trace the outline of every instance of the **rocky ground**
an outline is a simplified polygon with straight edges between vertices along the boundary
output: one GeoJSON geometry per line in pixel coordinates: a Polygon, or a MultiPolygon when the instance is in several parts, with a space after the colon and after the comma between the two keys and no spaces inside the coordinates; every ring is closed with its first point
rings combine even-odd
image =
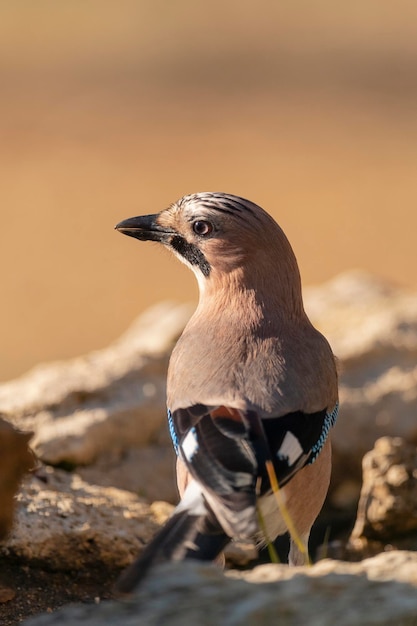
{"type": "MultiPolygon", "coordinates": [[[[137,597],[126,604],[101,602],[112,596],[112,585],[119,572],[139,551],[167,516],[176,497],[173,475],[174,457],[167,433],[165,413],[165,373],[170,352],[192,309],[166,302],[144,314],[119,341],[105,349],[70,361],[39,366],[22,378],[0,386],[0,411],[7,423],[0,422],[0,446],[13,454],[1,454],[0,509],[0,624],[11,625],[39,612],[44,614],[28,624],[79,623],[85,624],[132,623],[139,611],[143,624],[174,624],[194,619],[197,623],[247,624],[256,617],[266,624],[279,614],[281,624],[309,623],[376,624],[415,624],[417,617],[415,553],[417,537],[417,295],[356,271],[305,292],[306,307],[314,323],[327,335],[339,360],[341,412],[333,435],[334,469],[331,490],[312,543],[324,545],[316,555],[361,562],[348,564],[337,560],[320,561],[313,568],[291,571],[281,566],[262,566],[236,580],[237,573],[225,575],[216,568],[172,566],[155,573],[137,597]],[[15,498],[14,523],[10,530],[13,495],[23,472],[34,464],[26,436],[19,431],[33,432],[30,444],[40,460],[21,485],[15,498]],[[77,600],[85,605],[55,613],[56,608],[77,600]],[[229,594],[245,599],[241,607],[230,604],[229,594]],[[313,621],[318,606],[321,621],[313,621]]],[[[243,551],[235,548],[228,560],[243,565],[255,557],[253,548],[243,551]]]]}
{"type": "Polygon", "coordinates": [[[98,606],[86,605],[65,608],[52,615],[38,617],[26,622],[27,626],[45,626],[79,624],[86,626],[115,625],[134,626],[139,623],[144,626],[196,624],[204,626],[219,624],[226,626],[261,624],[265,626],[273,625],[296,626],[307,624],[314,626],[355,626],[359,625],[373,626],[410,626],[416,624],[417,606],[417,554],[408,552],[391,552],[354,564],[328,560],[322,561],[310,568],[289,568],[283,565],[263,565],[248,573],[232,572],[226,576],[215,566],[192,563],[182,564],[180,577],[178,565],[170,564],[155,571],[136,595],[127,601],[102,603],[98,606]]]}

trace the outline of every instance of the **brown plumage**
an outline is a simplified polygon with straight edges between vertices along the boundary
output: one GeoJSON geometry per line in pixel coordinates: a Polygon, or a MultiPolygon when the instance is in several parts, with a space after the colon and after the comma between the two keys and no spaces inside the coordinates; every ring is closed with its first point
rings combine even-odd
{"type": "MultiPolygon", "coordinates": [[[[186,196],[160,214],[126,220],[115,228],[138,239],[159,241],[169,248],[194,271],[198,281],[200,294],[199,304],[172,353],[168,373],[167,396],[172,434],[178,450],[178,484],[182,501],[164,531],[152,542],[143,559],[136,562],[121,587],[125,590],[132,588],[150,565],[166,559],[214,558],[231,537],[264,539],[259,526],[259,512],[266,525],[269,540],[288,530],[276,505],[265,470],[265,458],[272,459],[289,511],[299,535],[307,542],[311,527],[321,508],[328,488],[331,464],[330,443],[327,434],[336,417],[338,395],[335,362],[328,342],[311,324],[303,308],[300,277],[294,253],[282,230],[269,214],[255,204],[235,196],[219,193],[202,193],[186,196]]],[[[290,562],[305,562],[305,554],[291,541],[290,562]]]]}

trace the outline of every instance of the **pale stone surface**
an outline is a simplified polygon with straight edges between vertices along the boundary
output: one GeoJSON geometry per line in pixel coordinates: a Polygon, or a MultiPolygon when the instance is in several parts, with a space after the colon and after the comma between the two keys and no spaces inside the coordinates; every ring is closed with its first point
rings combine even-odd
{"type": "Polygon", "coordinates": [[[0,544],[0,555],[16,557],[25,561],[39,562],[50,569],[72,570],[99,563],[116,567],[124,567],[138,554],[171,512],[172,506],[159,501],[149,505],[132,493],[111,487],[100,487],[86,483],[78,475],[47,467],[41,467],[25,481],[17,497],[15,521],[12,531],[6,541],[0,544]]]}
{"type": "MultiPolygon", "coordinates": [[[[165,475],[172,470],[173,460],[167,433],[165,391],[167,366],[170,353],[192,311],[192,306],[163,303],[144,313],[120,339],[106,349],[63,362],[40,365],[20,379],[0,385],[0,408],[18,428],[33,430],[35,434],[32,443],[35,451],[42,460],[50,464],[88,465],[99,459],[118,454],[122,463],[124,459],[124,451],[142,446],[162,445],[167,451],[159,465],[165,475]]],[[[159,497],[157,489],[150,483],[146,465],[137,466],[135,489],[151,499],[159,497]]],[[[177,495],[172,477],[169,486],[162,490],[162,496],[173,501],[177,495]]]]}
{"type": "Polygon", "coordinates": [[[159,500],[174,502],[178,499],[175,477],[175,454],[171,442],[167,442],[163,445],[159,444],[127,448],[123,450],[110,451],[100,456],[94,464],[85,467],[77,466],[77,473],[86,481],[97,485],[112,486],[131,491],[150,501],[159,500]]]}
{"type": "Polygon", "coordinates": [[[392,552],[383,554],[358,564],[324,561],[309,568],[289,568],[278,565],[261,566],[248,573],[235,573],[226,577],[217,567],[190,562],[177,564],[171,563],[154,571],[133,598],[124,602],[107,602],[100,605],[81,605],[64,608],[51,615],[42,615],[23,623],[28,626],[74,625],[93,626],[120,624],[127,626],[158,626],[181,626],[188,624],[234,626],[271,625],[298,626],[305,623],[314,626],[392,626],[410,626],[416,623],[417,607],[417,553],[392,552]]]}

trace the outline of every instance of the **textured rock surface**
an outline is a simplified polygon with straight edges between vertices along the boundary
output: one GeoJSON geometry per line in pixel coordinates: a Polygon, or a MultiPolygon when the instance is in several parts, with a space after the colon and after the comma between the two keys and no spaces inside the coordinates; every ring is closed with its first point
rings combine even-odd
{"type": "MultiPolygon", "coordinates": [[[[190,306],[165,303],[154,307],[142,315],[120,339],[107,348],[69,361],[40,365],[20,379],[0,385],[0,410],[6,414],[8,419],[22,429],[35,431],[32,444],[37,455],[45,462],[70,466],[87,465],[97,462],[106,469],[109,459],[115,475],[120,477],[116,484],[121,487],[133,488],[150,500],[165,498],[172,501],[177,497],[172,472],[174,459],[166,427],[166,409],[165,398],[166,370],[170,352],[192,311],[190,306]],[[148,459],[155,451],[155,444],[162,445],[164,452],[159,453],[157,471],[170,478],[162,485],[149,480],[148,459]],[[150,446],[136,467],[134,481],[129,479],[132,456],[139,460],[135,448],[150,446]],[[121,484],[121,476],[128,478],[128,484],[121,484]]],[[[94,480],[108,485],[107,472],[102,473],[95,471],[94,480]]]]}
{"type": "Polygon", "coordinates": [[[23,433],[18,431],[10,424],[0,417],[0,540],[3,539],[11,527],[15,505],[14,498],[15,494],[18,489],[20,481],[25,472],[32,468],[34,464],[34,457],[29,448],[28,443],[32,435],[29,433],[23,433]]]}
{"type": "Polygon", "coordinates": [[[48,467],[40,467],[23,485],[17,497],[15,523],[9,537],[0,546],[0,556],[15,557],[23,561],[39,562],[51,569],[64,570],[77,569],[101,563],[107,566],[124,567],[137,555],[170,513],[172,506],[162,502],[147,504],[132,493],[111,487],[104,488],[86,483],[77,475],[48,467]]]}
{"type": "Polygon", "coordinates": [[[415,445],[406,443],[403,439],[385,437],[377,440],[373,449],[363,457],[363,483],[358,510],[358,516],[352,535],[353,540],[360,538],[374,539],[395,541],[395,537],[404,540],[404,533],[411,533],[417,535],[417,449],[415,445]]]}
{"type": "Polygon", "coordinates": [[[111,624],[154,626],[179,626],[185,624],[236,626],[247,626],[258,623],[264,626],[279,624],[290,626],[309,624],[313,626],[372,626],[410,626],[416,623],[417,607],[417,554],[404,552],[384,553],[359,564],[323,561],[310,568],[295,568],[291,570],[283,566],[275,565],[260,566],[250,573],[236,573],[232,576],[226,576],[213,566],[192,563],[167,565],[154,571],[134,598],[124,602],[109,602],[98,605],[81,605],[65,608],[52,615],[42,615],[25,622],[26,626],[74,625],[95,626],[111,624]]]}
{"type": "MultiPolygon", "coordinates": [[[[166,432],[166,441],[154,444],[140,447],[135,446],[107,452],[99,456],[94,464],[87,466],[77,466],[77,472],[85,481],[98,485],[116,487],[134,492],[150,501],[157,500],[163,500],[171,502],[177,501],[177,489],[174,475],[175,461],[175,456],[172,445],[166,432]]],[[[167,429],[165,422],[163,428],[167,429]]]]}
{"type": "Polygon", "coordinates": [[[116,342],[106,349],[64,362],[40,365],[20,379],[0,385],[0,408],[18,427],[35,430],[34,449],[43,460],[53,463],[65,462],[77,464],[88,464],[101,453],[118,445],[149,443],[165,420],[165,380],[167,363],[170,351],[190,314],[190,306],[163,303],[149,310],[116,342]]]}

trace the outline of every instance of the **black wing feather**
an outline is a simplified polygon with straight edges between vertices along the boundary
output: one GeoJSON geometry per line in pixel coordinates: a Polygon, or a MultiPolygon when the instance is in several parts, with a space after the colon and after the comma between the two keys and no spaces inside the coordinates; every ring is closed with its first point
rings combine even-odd
{"type": "Polygon", "coordinates": [[[256,497],[271,489],[266,469],[266,459],[273,462],[279,485],[283,486],[303,467],[311,460],[314,447],[321,437],[326,417],[326,409],[308,415],[300,411],[277,417],[260,418],[254,411],[240,411],[223,407],[209,407],[201,404],[190,408],[173,411],[172,422],[178,438],[179,451],[192,476],[199,482],[216,515],[228,534],[235,536],[249,536],[257,530],[256,497]]]}

